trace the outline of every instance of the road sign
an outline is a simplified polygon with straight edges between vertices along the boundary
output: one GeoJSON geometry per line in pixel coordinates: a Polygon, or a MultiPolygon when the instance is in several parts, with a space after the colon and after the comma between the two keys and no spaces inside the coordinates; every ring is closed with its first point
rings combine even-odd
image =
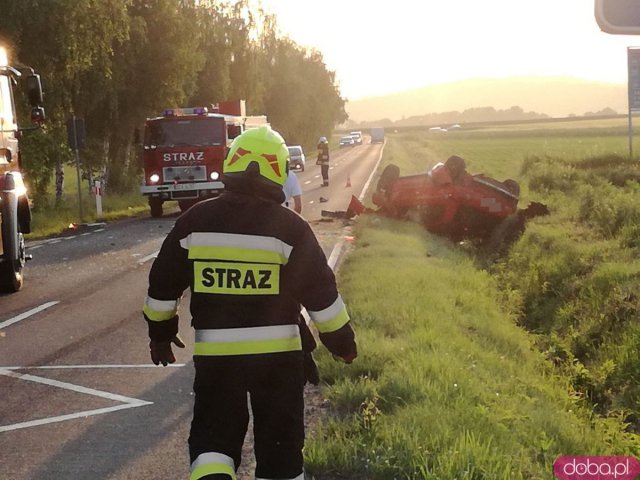
{"type": "Polygon", "coordinates": [[[75,150],[84,149],[86,141],[86,137],[84,119],[73,116],[67,120],[67,137],[68,143],[71,149],[75,150]]]}
{"type": "Polygon", "coordinates": [[[595,16],[598,24],[602,31],[613,34],[640,35],[640,2],[637,0],[595,0],[595,16]]]}
{"type": "Polygon", "coordinates": [[[628,55],[628,85],[629,107],[631,112],[640,112],[640,48],[630,47],[627,49],[628,55]]]}

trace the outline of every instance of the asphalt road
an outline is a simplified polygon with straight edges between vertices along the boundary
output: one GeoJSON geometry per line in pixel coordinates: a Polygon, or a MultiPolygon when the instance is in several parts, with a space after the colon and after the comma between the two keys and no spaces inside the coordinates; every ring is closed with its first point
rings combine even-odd
{"type": "MultiPolygon", "coordinates": [[[[188,348],[176,351],[177,363],[167,368],[153,366],[149,360],[146,327],[141,314],[150,266],[163,240],[177,218],[175,213],[158,219],[144,217],[111,223],[86,226],[56,238],[27,242],[27,251],[35,257],[26,267],[24,289],[16,294],[0,296],[0,480],[73,480],[90,478],[104,480],[187,479],[188,475],[187,441],[193,399],[191,350],[193,338],[186,300],[180,312],[181,333],[188,348]]],[[[332,156],[329,187],[321,187],[320,172],[312,157],[307,160],[307,170],[298,174],[303,190],[303,215],[313,227],[330,262],[337,262],[337,246],[345,242],[349,232],[342,221],[321,221],[321,210],[346,210],[352,194],[360,197],[381,153],[381,145],[370,145],[366,138],[364,145],[336,151],[332,156]]],[[[238,479],[249,478],[250,463],[249,459],[238,479]]]]}

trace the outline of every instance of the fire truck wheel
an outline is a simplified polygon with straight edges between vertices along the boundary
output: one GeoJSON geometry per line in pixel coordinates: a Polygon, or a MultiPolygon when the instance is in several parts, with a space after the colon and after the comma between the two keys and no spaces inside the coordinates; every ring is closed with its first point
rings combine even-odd
{"type": "Polygon", "coordinates": [[[162,217],[163,213],[163,202],[161,199],[153,198],[149,198],[149,200],[150,212],[151,216],[155,218],[162,217]]]}
{"type": "Polygon", "coordinates": [[[4,221],[3,217],[2,227],[3,245],[5,249],[5,253],[4,258],[0,264],[0,291],[12,293],[20,290],[23,285],[23,270],[26,259],[24,238],[22,233],[18,231],[16,236],[16,231],[10,221],[4,221]]]}

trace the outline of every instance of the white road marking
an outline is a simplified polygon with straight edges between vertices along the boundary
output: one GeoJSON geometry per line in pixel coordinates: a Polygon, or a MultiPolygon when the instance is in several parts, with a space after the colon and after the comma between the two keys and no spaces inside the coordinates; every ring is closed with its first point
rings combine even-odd
{"type": "Polygon", "coordinates": [[[113,407],[109,407],[101,409],[83,411],[71,414],[24,422],[4,426],[0,426],[0,433],[37,426],[38,426],[70,420],[78,418],[85,418],[89,416],[103,414],[125,409],[133,408],[152,404],[152,402],[139,402],[135,403],[131,403],[118,405],[113,407]]]}
{"type": "Polygon", "coordinates": [[[109,400],[123,403],[124,404],[104,408],[85,411],[64,415],[51,417],[8,425],[0,426],[0,433],[20,429],[65,421],[78,418],[83,418],[94,415],[102,414],[125,409],[149,405],[154,403],[142,400],[84,387],[64,382],[48,379],[27,374],[20,374],[0,368],[0,375],[4,375],[22,380],[39,383],[80,393],[91,395],[109,400]]]}
{"type": "MultiPolygon", "coordinates": [[[[0,433],[69,420],[108,413],[120,410],[145,406],[154,404],[152,402],[134,398],[69,383],[28,374],[23,374],[12,371],[22,369],[44,369],[48,370],[59,369],[133,368],[159,368],[154,365],[146,364],[140,365],[125,364],[121,365],[69,365],[30,367],[0,367],[0,375],[11,377],[16,379],[38,383],[79,393],[90,395],[117,402],[122,404],[109,407],[84,411],[63,415],[22,422],[9,425],[0,425],[0,433]]],[[[182,367],[186,364],[173,364],[168,367],[182,367]]]]}
{"type": "Polygon", "coordinates": [[[118,402],[131,403],[138,403],[140,400],[112,393],[89,388],[78,385],[28,374],[17,373],[12,371],[8,371],[0,368],[0,375],[3,375],[24,380],[47,385],[67,390],[90,395],[118,402]]]}
{"type": "MultiPolygon", "coordinates": [[[[335,270],[336,265],[346,241],[345,236],[347,229],[346,227],[342,230],[342,235],[338,243],[334,247],[327,262],[331,269],[335,270]]],[[[367,181],[364,186],[358,199],[362,201],[380,163],[386,142],[381,149],[378,160],[367,181]]]]}
{"type": "Polygon", "coordinates": [[[338,259],[340,255],[345,242],[343,234],[340,239],[335,245],[331,253],[327,263],[332,270],[334,270],[338,259]]]}
{"type": "Polygon", "coordinates": [[[157,251],[139,260],[138,263],[139,265],[143,264],[152,259],[155,259],[159,253],[159,251],[157,251]]]}
{"type": "Polygon", "coordinates": [[[0,330],[27,318],[46,309],[59,303],[59,301],[52,301],[39,306],[30,310],[10,319],[0,323],[0,330]]]}
{"type": "MultiPolygon", "coordinates": [[[[25,369],[34,370],[41,369],[39,370],[74,369],[99,369],[122,368],[158,368],[158,366],[151,364],[105,364],[103,365],[59,365],[37,366],[36,367],[30,366],[22,366],[0,367],[0,370],[23,370],[25,369]]],[[[167,365],[167,367],[183,367],[187,364],[174,364],[176,363],[167,365]]]]}

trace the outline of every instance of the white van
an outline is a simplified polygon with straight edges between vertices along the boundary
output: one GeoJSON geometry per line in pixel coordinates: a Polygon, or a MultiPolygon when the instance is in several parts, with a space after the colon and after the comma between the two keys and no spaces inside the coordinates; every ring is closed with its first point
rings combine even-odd
{"type": "Polygon", "coordinates": [[[363,139],[362,132],[360,131],[353,131],[348,134],[351,135],[353,137],[356,144],[359,145],[363,143],[363,139]]]}

